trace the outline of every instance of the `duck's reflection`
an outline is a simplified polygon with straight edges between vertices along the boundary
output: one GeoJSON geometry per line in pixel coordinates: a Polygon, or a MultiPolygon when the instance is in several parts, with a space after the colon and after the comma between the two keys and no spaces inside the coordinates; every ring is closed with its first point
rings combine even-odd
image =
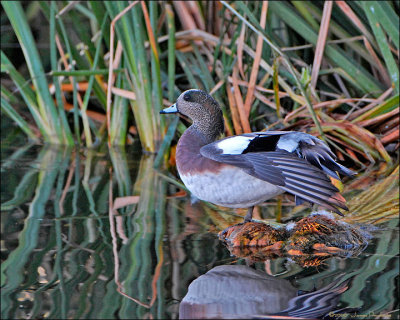
{"type": "Polygon", "coordinates": [[[289,281],[271,276],[262,271],[241,265],[223,265],[212,269],[192,282],[186,295],[180,304],[179,319],[196,319],[203,318],[207,319],[250,318],[279,318],[283,317],[302,318],[318,318],[335,309],[341,294],[347,290],[347,281],[337,280],[329,285],[314,292],[298,295],[298,290],[291,285],[289,281]]]}

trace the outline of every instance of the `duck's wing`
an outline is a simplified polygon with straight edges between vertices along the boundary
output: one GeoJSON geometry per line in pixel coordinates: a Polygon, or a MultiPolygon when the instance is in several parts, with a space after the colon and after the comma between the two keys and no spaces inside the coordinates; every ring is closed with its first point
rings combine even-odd
{"type": "Polygon", "coordinates": [[[345,200],[339,193],[337,188],[333,186],[327,175],[339,178],[335,171],[348,175],[353,172],[336,163],[334,154],[330,150],[322,141],[308,134],[296,132],[285,132],[273,131],[271,132],[260,132],[230,137],[220,140],[202,147],[200,151],[202,155],[215,161],[232,165],[240,168],[250,175],[278,186],[284,190],[296,196],[296,204],[305,201],[319,204],[340,214],[340,212],[336,207],[346,209],[345,200]]]}
{"type": "Polygon", "coordinates": [[[297,317],[303,319],[312,319],[323,318],[327,314],[335,310],[342,294],[348,290],[350,279],[344,280],[344,275],[342,275],[326,286],[316,291],[304,294],[293,298],[289,300],[289,306],[286,310],[273,314],[276,316],[280,316],[297,317]]]}

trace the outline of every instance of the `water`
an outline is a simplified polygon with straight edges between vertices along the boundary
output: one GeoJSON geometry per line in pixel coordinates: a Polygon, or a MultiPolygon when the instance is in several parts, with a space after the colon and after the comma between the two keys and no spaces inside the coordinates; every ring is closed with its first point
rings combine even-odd
{"type": "MultiPolygon", "coordinates": [[[[225,304],[225,317],[235,318],[234,310],[248,316],[255,313],[272,314],[278,311],[260,309],[262,305],[273,305],[277,299],[285,304],[299,294],[309,293],[335,283],[344,288],[335,298],[333,307],[326,310],[331,319],[358,318],[399,318],[399,242],[398,219],[389,220],[379,225],[380,231],[359,256],[346,258],[332,257],[325,260],[318,266],[305,268],[285,257],[250,263],[244,259],[232,256],[227,248],[218,240],[217,232],[239,220],[235,216],[222,213],[203,203],[191,204],[189,196],[183,196],[174,172],[154,170],[152,156],[142,156],[133,149],[106,151],[68,150],[49,147],[24,145],[20,147],[2,145],[1,175],[1,233],[1,278],[2,318],[97,319],[178,318],[180,304],[192,282],[211,270],[207,277],[200,278],[206,285],[187,296],[200,304],[210,298],[213,305],[225,304]],[[223,266],[223,276],[229,275],[231,265],[240,265],[240,272],[234,274],[224,283],[216,272],[223,266]],[[117,205],[122,205],[120,209],[109,210],[109,197],[117,205]],[[267,285],[255,288],[254,277],[260,277],[258,282],[268,281],[267,285]]],[[[202,311],[204,316],[224,317],[209,306],[202,311]]],[[[271,205],[262,208],[263,215],[273,214],[275,208],[271,205]]],[[[188,306],[180,314],[193,312],[188,306]]],[[[288,207],[284,214],[293,209],[288,207]]]]}

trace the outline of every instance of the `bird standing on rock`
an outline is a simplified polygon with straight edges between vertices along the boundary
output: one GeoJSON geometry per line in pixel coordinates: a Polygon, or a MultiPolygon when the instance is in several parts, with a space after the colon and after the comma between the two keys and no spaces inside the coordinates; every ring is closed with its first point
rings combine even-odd
{"type": "Polygon", "coordinates": [[[223,115],[218,103],[208,94],[201,90],[192,89],[184,92],[179,96],[175,104],[159,113],[179,113],[188,117],[193,121],[192,125],[186,130],[179,140],[176,152],[176,163],[179,174],[186,187],[199,199],[230,208],[249,208],[244,221],[251,221],[254,206],[285,192],[295,195],[296,205],[306,202],[320,205],[342,215],[338,208],[348,210],[345,204],[345,199],[340,195],[339,191],[331,182],[328,175],[339,180],[337,173],[348,176],[355,173],[335,161],[336,157],[325,143],[319,139],[306,133],[291,131],[275,131],[257,132],[228,137],[217,141],[224,131],[223,115]]]}

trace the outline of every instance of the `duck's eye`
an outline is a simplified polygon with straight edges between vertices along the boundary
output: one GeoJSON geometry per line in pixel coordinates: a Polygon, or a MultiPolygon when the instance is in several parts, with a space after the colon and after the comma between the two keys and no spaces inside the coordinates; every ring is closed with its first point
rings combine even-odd
{"type": "Polygon", "coordinates": [[[188,92],[184,94],[183,99],[186,101],[190,102],[192,99],[192,98],[189,92],[188,92]]]}

